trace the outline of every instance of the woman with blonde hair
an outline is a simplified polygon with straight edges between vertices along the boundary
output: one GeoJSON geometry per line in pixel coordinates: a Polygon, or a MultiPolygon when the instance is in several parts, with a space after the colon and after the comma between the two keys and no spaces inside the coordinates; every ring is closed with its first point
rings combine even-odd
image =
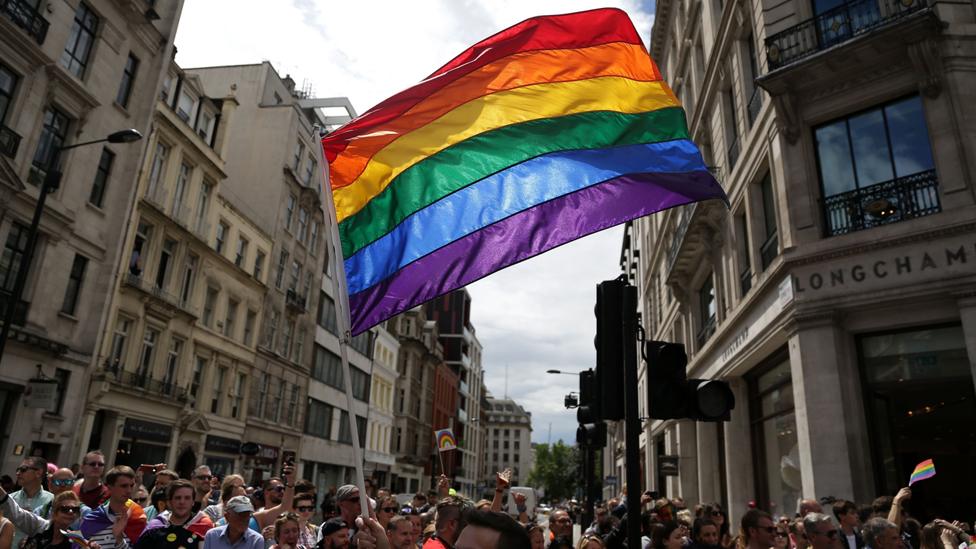
{"type": "Polygon", "coordinates": [[[588,534],[581,537],[576,546],[576,549],[606,549],[606,545],[603,540],[599,536],[592,534],[588,534]]]}

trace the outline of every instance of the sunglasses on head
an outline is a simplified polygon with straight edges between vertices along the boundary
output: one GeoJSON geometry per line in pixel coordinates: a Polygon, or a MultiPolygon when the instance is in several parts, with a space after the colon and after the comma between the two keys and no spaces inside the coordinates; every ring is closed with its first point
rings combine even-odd
{"type": "Polygon", "coordinates": [[[60,512],[71,514],[79,514],[81,510],[80,506],[73,506],[64,505],[60,506],[56,509],[60,512]]]}

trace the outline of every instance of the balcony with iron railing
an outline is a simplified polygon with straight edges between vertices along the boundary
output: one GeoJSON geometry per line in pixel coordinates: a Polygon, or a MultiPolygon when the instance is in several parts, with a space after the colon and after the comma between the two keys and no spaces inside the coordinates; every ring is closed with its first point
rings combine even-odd
{"type": "Polygon", "coordinates": [[[672,269],[676,260],[688,228],[697,206],[697,202],[692,204],[681,207],[675,227],[675,231],[668,250],[668,271],[672,269]]]}
{"type": "Polygon", "coordinates": [[[304,313],[306,310],[307,297],[299,295],[295,289],[288,289],[286,292],[286,306],[296,312],[300,313],[304,313]]]}
{"type": "Polygon", "coordinates": [[[187,390],[170,381],[162,381],[154,378],[146,372],[134,372],[125,370],[121,363],[106,361],[103,369],[109,381],[130,389],[137,389],[149,394],[171,399],[175,398],[181,402],[186,402],[189,396],[187,390]]]}
{"type": "Polygon", "coordinates": [[[824,198],[822,202],[825,221],[825,231],[827,236],[835,236],[910,219],[931,215],[941,212],[941,206],[938,187],[939,181],[935,170],[930,170],[898,178],[824,198]]]}
{"type": "Polygon", "coordinates": [[[158,286],[154,283],[145,279],[141,274],[139,275],[127,272],[123,283],[159,300],[170,306],[182,309],[187,310],[186,305],[179,297],[158,286]]]}
{"type": "Polygon", "coordinates": [[[927,0],[854,0],[846,2],[841,5],[769,37],[765,42],[769,67],[771,71],[787,66],[819,52],[844,43],[868,32],[894,23],[927,7],[927,0]]]}
{"type": "Polygon", "coordinates": [[[40,45],[45,40],[49,25],[48,21],[43,17],[37,9],[25,0],[0,0],[0,10],[6,18],[23,30],[40,45]]]}
{"type": "Polygon", "coordinates": [[[15,158],[21,140],[21,136],[5,125],[0,125],[0,153],[10,158],[15,158]]]}

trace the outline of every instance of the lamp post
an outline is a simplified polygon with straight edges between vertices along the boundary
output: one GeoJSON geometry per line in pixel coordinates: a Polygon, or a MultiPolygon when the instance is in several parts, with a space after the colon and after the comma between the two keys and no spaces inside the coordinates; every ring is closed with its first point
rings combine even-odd
{"type": "Polygon", "coordinates": [[[115,132],[104,138],[55,148],[52,152],[48,163],[49,167],[43,181],[40,189],[28,235],[26,250],[19,266],[13,290],[8,300],[4,316],[4,322],[0,336],[0,361],[2,361],[11,326],[26,283],[27,272],[31,264],[37,237],[39,223],[42,215],[47,195],[58,188],[62,173],[56,169],[60,155],[63,151],[88,145],[106,142],[113,143],[129,143],[142,139],[142,134],[134,128],[115,132]]]}
{"type": "Polygon", "coordinates": [[[579,372],[566,372],[556,369],[550,369],[545,372],[548,374],[553,374],[570,375],[577,376],[581,373],[579,372]]]}

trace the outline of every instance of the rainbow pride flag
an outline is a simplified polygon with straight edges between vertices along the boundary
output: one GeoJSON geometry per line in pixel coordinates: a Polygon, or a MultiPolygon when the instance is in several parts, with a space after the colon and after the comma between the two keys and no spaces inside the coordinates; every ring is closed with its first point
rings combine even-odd
{"type": "Polygon", "coordinates": [[[910,486],[918,481],[927,479],[935,476],[936,472],[934,467],[934,463],[932,459],[928,459],[918,464],[910,476],[910,479],[908,485],[910,486]]]}
{"type": "Polygon", "coordinates": [[[394,315],[516,263],[576,239],[635,218],[691,202],[726,197],[706,167],[697,147],[689,138],[684,111],[649,56],[628,16],[618,9],[599,9],[577,13],[530,18],[474,45],[416,85],[384,101],[323,139],[348,285],[352,333],[357,334],[394,315]]]}
{"type": "Polygon", "coordinates": [[[438,449],[441,452],[452,450],[457,448],[456,440],[451,429],[444,429],[435,431],[435,437],[437,441],[438,449]]]}

